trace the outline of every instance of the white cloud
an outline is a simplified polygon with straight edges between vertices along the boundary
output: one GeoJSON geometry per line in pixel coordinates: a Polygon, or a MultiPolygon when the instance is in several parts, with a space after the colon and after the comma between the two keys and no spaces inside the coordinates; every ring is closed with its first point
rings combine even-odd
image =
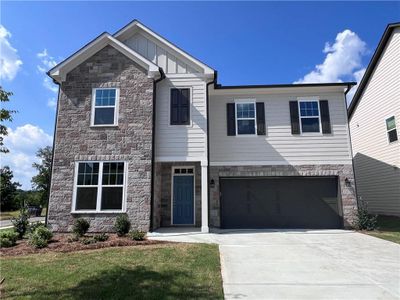
{"type": "Polygon", "coordinates": [[[4,139],[4,145],[11,151],[6,154],[1,154],[1,166],[5,166],[8,165],[14,173],[14,180],[21,183],[23,189],[31,189],[31,178],[38,173],[36,171],[32,166],[33,162],[40,162],[36,157],[36,153],[38,149],[52,144],[52,136],[44,132],[40,127],[31,124],[27,124],[18,127],[14,130],[11,128],[8,129],[9,133],[4,139]]]}
{"type": "Polygon", "coordinates": [[[53,97],[53,98],[48,99],[47,106],[51,108],[55,109],[57,104],[56,98],[53,97]]]}
{"type": "Polygon", "coordinates": [[[366,70],[366,68],[363,68],[353,73],[354,79],[357,83],[357,85],[352,88],[348,93],[346,96],[347,100],[347,102],[348,106],[351,102],[357,89],[362,78],[366,70]]]}
{"type": "Polygon", "coordinates": [[[43,74],[44,78],[43,79],[43,86],[47,89],[54,93],[58,93],[58,88],[47,75],[46,72],[52,68],[57,64],[56,60],[50,55],[48,53],[47,49],[45,49],[41,52],[37,53],[37,56],[40,61],[40,63],[37,67],[38,71],[43,74]]]}
{"type": "Polygon", "coordinates": [[[4,26],[0,24],[0,79],[5,79],[12,80],[14,79],[22,64],[23,64],[17,53],[17,50],[9,43],[9,38],[11,38],[11,34],[4,26]]]}

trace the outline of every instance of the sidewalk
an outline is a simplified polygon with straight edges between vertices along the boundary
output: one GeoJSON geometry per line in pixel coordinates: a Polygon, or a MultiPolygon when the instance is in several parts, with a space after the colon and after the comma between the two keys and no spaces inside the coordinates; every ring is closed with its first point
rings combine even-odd
{"type": "MultiPolygon", "coordinates": [[[[6,228],[11,227],[13,226],[11,222],[11,220],[4,220],[0,221],[0,228],[6,228]]],[[[45,221],[45,217],[33,217],[28,219],[30,223],[35,222],[39,222],[37,221],[43,222],[45,221]]]]}

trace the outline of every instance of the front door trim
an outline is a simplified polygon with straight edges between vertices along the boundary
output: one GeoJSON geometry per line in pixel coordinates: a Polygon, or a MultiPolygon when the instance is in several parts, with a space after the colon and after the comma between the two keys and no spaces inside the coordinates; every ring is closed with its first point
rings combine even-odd
{"type": "Polygon", "coordinates": [[[195,184],[195,166],[191,166],[184,165],[180,166],[172,166],[171,171],[171,221],[171,225],[176,226],[182,226],[193,225],[193,227],[196,223],[196,213],[195,184]],[[174,176],[193,176],[193,223],[191,224],[174,224],[173,218],[174,216],[173,210],[174,198],[174,176]],[[194,171],[190,174],[188,173],[180,174],[175,174],[175,169],[191,169],[194,171]]]}

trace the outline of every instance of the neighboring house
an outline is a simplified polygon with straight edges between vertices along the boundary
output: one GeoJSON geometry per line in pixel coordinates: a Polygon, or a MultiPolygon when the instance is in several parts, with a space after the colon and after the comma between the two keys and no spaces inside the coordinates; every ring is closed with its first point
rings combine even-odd
{"type": "Polygon", "coordinates": [[[338,228],[351,226],[356,202],[345,98],[345,94],[355,83],[312,84],[252,86],[222,86],[217,84],[216,71],[188,54],[135,20],[113,35],[104,33],[48,72],[60,88],[58,103],[53,166],[48,216],[48,222],[54,231],[69,231],[76,217],[90,218],[92,231],[112,231],[116,216],[126,212],[134,227],[146,231],[168,226],[199,226],[204,233],[211,227],[234,228],[338,228]]]}
{"type": "Polygon", "coordinates": [[[355,94],[348,111],[353,151],[357,190],[359,198],[367,203],[368,209],[371,213],[387,215],[395,215],[400,216],[400,131],[400,22],[388,25],[370,62],[355,94]]]}

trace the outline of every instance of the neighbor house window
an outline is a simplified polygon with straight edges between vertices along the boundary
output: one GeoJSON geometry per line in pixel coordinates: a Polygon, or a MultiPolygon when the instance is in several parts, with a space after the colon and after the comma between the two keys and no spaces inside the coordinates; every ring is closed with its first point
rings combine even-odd
{"type": "Polygon", "coordinates": [[[102,126],[117,125],[117,116],[118,112],[117,110],[118,104],[119,90],[115,88],[97,88],[93,90],[92,116],[92,125],[98,126],[102,126]]]}
{"type": "Polygon", "coordinates": [[[190,88],[171,88],[170,107],[170,125],[190,125],[190,88]]]}
{"type": "Polygon", "coordinates": [[[255,105],[254,101],[249,103],[236,103],[236,122],[237,134],[240,135],[255,135],[256,133],[256,118],[255,105]]]}
{"type": "Polygon", "coordinates": [[[387,132],[389,143],[391,143],[397,141],[398,139],[396,125],[395,117],[393,116],[391,117],[386,119],[386,124],[387,132]]]}
{"type": "Polygon", "coordinates": [[[125,178],[125,169],[126,167],[124,162],[80,162],[77,164],[76,185],[74,208],[75,211],[91,211],[95,212],[116,211],[123,211],[125,178]]]}
{"type": "Polygon", "coordinates": [[[299,101],[299,115],[300,119],[301,131],[303,133],[316,132],[320,132],[320,121],[319,102],[317,101],[299,101]]]}

